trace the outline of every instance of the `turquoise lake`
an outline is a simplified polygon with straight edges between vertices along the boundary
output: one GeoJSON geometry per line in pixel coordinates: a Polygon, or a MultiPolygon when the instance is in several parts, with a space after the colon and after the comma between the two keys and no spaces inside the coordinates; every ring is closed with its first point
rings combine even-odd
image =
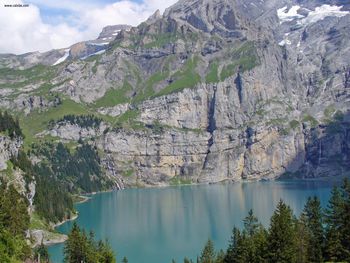
{"type": "MultiPolygon", "coordinates": [[[[309,196],[318,196],[321,200],[323,207],[327,204],[333,184],[323,181],[262,181],[227,184],[174,187],[155,189],[134,189],[96,194],[88,202],[77,204],[76,208],[79,212],[78,225],[87,231],[94,230],[97,239],[108,239],[113,249],[117,253],[118,263],[125,256],[129,259],[129,263],[167,263],[174,259],[179,263],[183,262],[185,256],[195,259],[200,252],[209,237],[213,240],[217,249],[226,248],[234,225],[241,228],[243,219],[251,208],[266,227],[278,201],[282,199],[293,208],[298,216],[309,196]]],[[[49,248],[49,252],[53,263],[63,263],[63,243],[49,248]]],[[[57,229],[63,233],[68,233],[73,223],[69,221],[57,229]]]]}

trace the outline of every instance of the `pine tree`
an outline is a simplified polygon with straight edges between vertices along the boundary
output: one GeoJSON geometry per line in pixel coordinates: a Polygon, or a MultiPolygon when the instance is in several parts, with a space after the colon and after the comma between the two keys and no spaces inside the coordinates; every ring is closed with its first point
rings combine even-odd
{"type": "Polygon", "coordinates": [[[265,228],[261,225],[260,226],[257,230],[257,231],[253,237],[253,242],[255,245],[253,246],[254,252],[252,259],[252,262],[261,263],[268,262],[267,258],[268,250],[268,242],[267,237],[268,239],[268,233],[265,228]]]}
{"type": "Polygon", "coordinates": [[[0,177],[0,262],[14,262],[23,261],[30,256],[31,252],[30,248],[27,244],[25,238],[25,231],[29,228],[28,201],[20,194],[19,194],[13,186],[7,187],[0,177]]]}
{"type": "Polygon", "coordinates": [[[123,263],[128,263],[128,259],[125,257],[123,257],[122,262],[123,263]]]}
{"type": "Polygon", "coordinates": [[[15,236],[19,235],[24,237],[25,232],[28,228],[30,219],[29,220],[29,215],[27,210],[28,206],[28,201],[21,195],[17,191],[12,185],[7,190],[5,184],[1,184],[0,187],[0,225],[8,230],[11,234],[15,236]]]}
{"type": "Polygon", "coordinates": [[[297,249],[297,262],[300,263],[304,263],[308,262],[308,257],[309,237],[310,235],[309,230],[307,226],[307,221],[306,217],[304,213],[303,212],[300,216],[299,220],[296,220],[296,229],[297,249]]]}
{"type": "Polygon", "coordinates": [[[340,229],[341,237],[341,241],[343,249],[343,260],[350,262],[350,180],[346,178],[346,180],[345,178],[341,187],[342,201],[343,205],[342,206],[340,218],[341,218],[340,223],[341,221],[340,229]]]}
{"type": "Polygon", "coordinates": [[[215,253],[214,246],[213,242],[209,239],[206,244],[201,254],[200,259],[200,263],[215,263],[215,253]]]}
{"type": "Polygon", "coordinates": [[[34,255],[36,260],[39,260],[40,257],[40,262],[42,263],[46,262],[48,263],[49,261],[49,255],[47,247],[43,245],[43,243],[41,243],[41,245],[34,250],[34,255]]]}
{"type": "Polygon", "coordinates": [[[250,261],[252,257],[251,256],[251,245],[252,239],[248,237],[248,236],[245,231],[241,232],[238,228],[234,228],[230,243],[224,260],[225,263],[241,263],[250,261]]]}
{"type": "Polygon", "coordinates": [[[296,231],[295,222],[293,214],[291,208],[288,206],[281,200],[278,205],[271,219],[268,238],[268,249],[269,253],[268,257],[268,261],[274,263],[290,263],[297,262],[297,252],[296,231]]]}
{"type": "MultiPolygon", "coordinates": [[[[103,263],[116,263],[116,260],[113,252],[111,248],[108,243],[108,241],[104,242],[100,241],[98,247],[98,252],[100,256],[100,262],[103,263]]],[[[125,258],[127,263],[127,258],[126,260],[125,256],[123,260],[124,260],[125,258]]]]}
{"type": "Polygon", "coordinates": [[[238,241],[239,229],[235,227],[234,227],[232,231],[232,233],[228,248],[227,249],[225,258],[224,262],[226,263],[233,262],[235,255],[235,249],[237,245],[238,241]]]}
{"type": "Polygon", "coordinates": [[[255,235],[260,226],[260,225],[257,218],[254,215],[252,210],[251,209],[248,213],[248,215],[243,221],[244,225],[244,229],[249,237],[251,237],[255,235]]]}
{"type": "Polygon", "coordinates": [[[308,229],[308,250],[307,248],[308,254],[308,260],[312,262],[323,262],[323,257],[322,253],[324,246],[324,240],[323,219],[322,210],[320,202],[317,197],[312,197],[314,198],[309,198],[306,204],[303,212],[305,216],[306,221],[306,225],[308,229]]]}
{"type": "Polygon", "coordinates": [[[91,231],[88,237],[85,232],[81,230],[75,222],[70,233],[69,233],[67,242],[66,242],[64,251],[65,257],[65,262],[70,263],[82,262],[87,263],[116,263],[116,260],[112,250],[109,245],[107,241],[105,242],[100,241],[96,243],[94,240],[94,235],[91,231]]]}
{"type": "Polygon", "coordinates": [[[343,212],[344,202],[341,191],[336,187],[331,191],[331,197],[328,203],[328,205],[325,211],[326,233],[326,240],[325,251],[324,253],[327,260],[338,261],[344,260],[345,258],[344,256],[346,253],[345,249],[342,244],[342,233],[341,233],[343,226],[342,217],[343,219],[343,212]]]}
{"type": "Polygon", "coordinates": [[[225,256],[225,252],[222,250],[220,250],[217,254],[216,256],[215,263],[224,263],[225,256]]]}
{"type": "Polygon", "coordinates": [[[246,256],[243,261],[255,263],[261,263],[265,261],[265,253],[267,244],[266,239],[267,237],[266,232],[263,227],[258,221],[258,220],[254,215],[252,210],[250,210],[247,217],[242,221],[244,222],[243,241],[241,246],[245,246],[242,248],[246,252],[246,256]]]}
{"type": "Polygon", "coordinates": [[[84,241],[82,238],[80,229],[76,223],[74,223],[71,231],[68,236],[68,240],[66,241],[64,250],[65,258],[65,262],[70,263],[81,262],[85,260],[84,250],[84,241]]]}

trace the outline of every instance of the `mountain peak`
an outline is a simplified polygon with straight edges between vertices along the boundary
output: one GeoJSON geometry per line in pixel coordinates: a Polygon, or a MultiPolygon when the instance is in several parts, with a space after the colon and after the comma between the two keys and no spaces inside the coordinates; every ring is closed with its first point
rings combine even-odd
{"type": "Polygon", "coordinates": [[[240,1],[216,0],[191,0],[189,1],[181,0],[164,12],[164,17],[170,17],[174,19],[186,22],[197,29],[198,29],[207,33],[217,33],[226,37],[242,37],[242,29],[246,23],[245,18],[238,13],[240,1]]]}
{"type": "Polygon", "coordinates": [[[162,17],[159,9],[157,9],[155,13],[147,19],[146,23],[149,24],[153,23],[162,17]]]}

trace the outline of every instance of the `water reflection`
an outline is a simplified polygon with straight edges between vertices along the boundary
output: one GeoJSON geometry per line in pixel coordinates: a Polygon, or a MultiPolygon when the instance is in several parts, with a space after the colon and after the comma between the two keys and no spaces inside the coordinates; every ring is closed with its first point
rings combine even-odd
{"type": "MultiPolygon", "coordinates": [[[[209,237],[214,240],[217,248],[226,248],[233,226],[242,227],[242,220],[250,209],[254,210],[263,224],[267,225],[270,217],[276,205],[280,199],[285,200],[298,214],[302,209],[304,204],[309,196],[315,195],[319,197],[324,206],[328,200],[331,186],[328,182],[294,182],[255,182],[219,185],[178,187],[159,189],[134,189],[110,193],[98,194],[89,202],[77,205],[80,215],[77,223],[87,230],[95,230],[97,238],[102,239],[108,238],[112,246],[118,253],[118,260],[126,255],[131,263],[147,262],[158,263],[171,262],[172,257],[180,262],[184,256],[196,257],[205,242],[209,237]]],[[[54,262],[62,262],[62,245],[49,248],[54,262]]],[[[73,223],[68,223],[60,227],[60,231],[67,233],[73,223]]]]}

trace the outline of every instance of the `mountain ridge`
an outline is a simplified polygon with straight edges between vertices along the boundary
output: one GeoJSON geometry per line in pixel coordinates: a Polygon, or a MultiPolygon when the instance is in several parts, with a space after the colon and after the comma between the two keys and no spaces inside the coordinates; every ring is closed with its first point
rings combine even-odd
{"type": "Polygon", "coordinates": [[[185,182],[197,183],[249,179],[270,179],[283,176],[305,178],[345,174],[349,159],[348,132],[349,88],[350,65],[346,58],[350,53],[350,40],[346,33],[349,29],[350,7],[342,1],[258,1],[195,0],[180,1],[161,15],[157,12],[148,20],[138,26],[117,32],[114,27],[106,34],[102,33],[91,51],[88,43],[76,44],[69,52],[69,57],[54,66],[39,66],[22,70],[1,68],[4,73],[0,74],[0,107],[15,110],[28,133],[25,144],[37,143],[43,140],[61,141],[68,143],[82,140],[99,148],[106,174],[120,184],[128,186],[175,184],[185,182]],[[94,115],[102,119],[101,125],[84,127],[63,121],[63,116],[70,115],[94,115]],[[99,46],[111,34],[116,34],[108,44],[99,46]],[[38,127],[33,127],[33,122],[39,122],[38,127]]]}

